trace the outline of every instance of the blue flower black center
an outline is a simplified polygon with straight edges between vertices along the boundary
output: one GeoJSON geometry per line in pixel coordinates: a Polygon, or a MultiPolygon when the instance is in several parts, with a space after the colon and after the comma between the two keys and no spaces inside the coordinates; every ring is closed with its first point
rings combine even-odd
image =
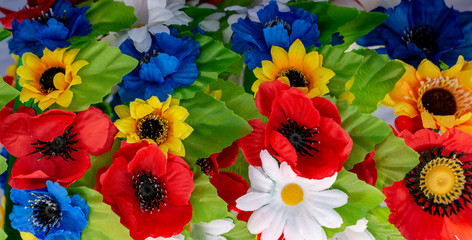
{"type": "Polygon", "coordinates": [[[412,28],[408,28],[404,31],[404,35],[402,36],[402,40],[406,46],[410,43],[413,43],[428,56],[431,53],[435,46],[435,40],[434,42],[435,37],[434,34],[432,27],[427,24],[423,26],[424,25],[418,24],[420,25],[417,25],[412,28]]]}
{"type": "Polygon", "coordinates": [[[32,193],[32,194],[37,197],[33,200],[29,200],[30,205],[25,208],[32,208],[32,216],[28,219],[33,227],[39,231],[46,231],[46,235],[52,228],[57,228],[61,224],[62,218],[62,213],[58,204],[51,196],[47,195],[40,195],[32,193]]]}
{"type": "Polygon", "coordinates": [[[279,24],[282,24],[284,28],[285,29],[286,29],[289,35],[291,34],[292,30],[292,28],[290,24],[283,20],[277,17],[273,20],[271,20],[269,21],[264,24],[264,28],[269,27],[273,27],[279,24]]]}
{"type": "Polygon", "coordinates": [[[426,110],[430,113],[437,115],[454,115],[457,110],[457,104],[453,94],[446,90],[439,88],[431,89],[424,93],[421,99],[423,105],[426,110]]]}
{"type": "Polygon", "coordinates": [[[160,51],[153,49],[150,53],[146,53],[144,54],[140,53],[141,55],[141,59],[139,61],[139,65],[141,66],[145,63],[149,63],[152,57],[155,57],[159,55],[160,53],[160,51]]]}
{"type": "Polygon", "coordinates": [[[156,114],[152,113],[140,119],[139,120],[137,126],[137,135],[142,139],[151,139],[155,141],[158,145],[166,141],[168,136],[168,121],[161,117],[156,114]]]}
{"type": "Polygon", "coordinates": [[[65,74],[65,69],[58,67],[52,67],[43,72],[39,80],[39,84],[42,92],[45,93],[49,93],[57,89],[54,85],[54,81],[53,81],[56,74],[61,73],[65,74]]]}
{"type": "Polygon", "coordinates": [[[42,11],[41,12],[41,16],[32,19],[42,24],[43,25],[47,25],[48,20],[52,18],[54,18],[58,21],[64,23],[64,25],[66,25],[69,17],[67,12],[64,8],[64,12],[60,13],[60,15],[56,13],[56,16],[55,14],[51,8],[46,12],[42,11]]]}
{"type": "Polygon", "coordinates": [[[159,182],[157,178],[152,175],[151,171],[147,174],[143,169],[142,172],[137,172],[132,178],[133,183],[133,187],[135,190],[135,196],[138,198],[141,211],[145,211],[152,214],[156,207],[159,212],[161,204],[167,205],[164,200],[167,196],[167,191],[164,187],[165,183],[163,182],[159,182]]]}
{"type": "Polygon", "coordinates": [[[290,69],[282,72],[277,76],[281,77],[283,76],[287,77],[290,83],[290,86],[295,87],[307,87],[309,82],[307,78],[303,73],[296,69],[290,69]]]}
{"type": "Polygon", "coordinates": [[[55,137],[51,142],[47,142],[39,140],[35,143],[30,144],[35,146],[35,151],[29,154],[41,153],[41,156],[36,160],[40,161],[39,160],[46,156],[50,159],[52,157],[60,156],[66,161],[70,160],[74,160],[72,156],[70,155],[73,151],[77,152],[78,150],[72,147],[72,146],[79,141],[72,139],[79,134],[77,133],[71,134],[72,126],[71,126],[60,136],[55,137]]]}
{"type": "Polygon", "coordinates": [[[308,127],[298,125],[296,121],[287,118],[287,123],[281,123],[282,127],[277,130],[280,133],[287,138],[293,147],[295,148],[296,152],[302,156],[307,156],[305,155],[314,156],[309,152],[313,150],[319,152],[319,149],[313,147],[314,142],[315,143],[319,144],[320,142],[312,139],[315,134],[320,132],[315,128],[306,128],[308,127]]]}

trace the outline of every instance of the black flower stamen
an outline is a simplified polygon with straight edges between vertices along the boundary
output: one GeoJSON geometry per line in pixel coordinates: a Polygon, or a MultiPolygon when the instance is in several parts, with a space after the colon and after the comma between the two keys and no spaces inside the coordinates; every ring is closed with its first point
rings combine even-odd
{"type": "Polygon", "coordinates": [[[139,66],[141,66],[145,63],[149,63],[152,57],[155,57],[159,55],[160,53],[161,52],[156,49],[151,49],[153,50],[149,53],[140,53],[141,57],[139,61],[139,66]]]}
{"type": "Polygon", "coordinates": [[[426,24],[426,25],[419,24],[411,28],[408,27],[405,31],[404,29],[404,35],[402,36],[402,40],[405,45],[408,45],[409,43],[413,43],[428,56],[431,53],[435,46],[435,42],[434,41],[435,37],[434,34],[433,29],[430,25],[426,24]]]}
{"type": "Polygon", "coordinates": [[[34,193],[30,193],[36,197],[36,199],[27,201],[31,204],[29,206],[25,206],[25,208],[32,208],[32,215],[28,219],[33,227],[39,231],[46,231],[46,235],[50,230],[50,229],[59,227],[61,223],[62,219],[62,213],[58,204],[51,196],[47,195],[39,195],[34,193]]]}
{"type": "Polygon", "coordinates": [[[52,157],[60,156],[66,161],[70,160],[74,160],[71,155],[72,151],[79,151],[71,146],[79,141],[72,139],[79,134],[77,133],[71,134],[72,126],[71,126],[60,136],[55,137],[51,142],[47,142],[39,140],[35,143],[30,144],[35,146],[35,150],[31,154],[39,153],[42,155],[36,160],[40,160],[46,156],[50,159],[52,157]]]}
{"type": "Polygon", "coordinates": [[[214,166],[213,163],[210,158],[199,158],[195,164],[201,167],[201,170],[204,174],[209,175],[209,173],[213,172],[214,170],[213,171],[214,166]]]}
{"type": "Polygon", "coordinates": [[[314,156],[309,151],[315,151],[319,152],[319,149],[312,147],[314,143],[318,144],[321,142],[312,139],[315,134],[319,133],[318,128],[306,128],[308,127],[298,125],[296,121],[287,118],[287,123],[281,123],[282,127],[279,129],[277,131],[286,137],[294,148],[295,148],[296,152],[302,156],[314,156]]]}
{"type": "Polygon", "coordinates": [[[65,69],[58,67],[52,67],[43,72],[39,80],[40,88],[43,93],[49,93],[57,89],[54,85],[54,78],[56,74],[61,73],[65,74],[65,69]]]}
{"type": "Polygon", "coordinates": [[[139,120],[137,126],[137,135],[142,139],[151,139],[155,141],[159,145],[167,140],[168,134],[169,129],[167,120],[157,115],[157,114],[152,113],[140,119],[139,120]]]}
{"type": "Polygon", "coordinates": [[[167,191],[164,187],[165,183],[163,182],[159,182],[157,178],[153,176],[150,170],[148,174],[144,170],[135,174],[132,178],[133,183],[133,187],[135,190],[135,195],[139,201],[140,210],[143,211],[152,213],[157,207],[157,211],[160,211],[160,206],[162,203],[165,207],[167,203],[163,200],[167,197],[167,191]]]}
{"type": "Polygon", "coordinates": [[[287,77],[290,83],[290,86],[295,87],[308,87],[309,82],[307,78],[303,73],[296,69],[289,69],[284,71],[283,71],[279,74],[279,78],[280,77],[284,76],[287,77]]]}
{"type": "Polygon", "coordinates": [[[436,115],[454,115],[457,110],[457,104],[453,94],[445,89],[440,88],[437,88],[426,91],[422,96],[421,100],[424,107],[429,113],[436,115]]]}
{"type": "Polygon", "coordinates": [[[267,22],[264,24],[264,28],[269,27],[273,27],[279,24],[282,24],[284,28],[284,30],[285,28],[290,36],[292,29],[292,28],[290,24],[284,20],[280,19],[277,17],[273,20],[271,20],[267,22]]]}

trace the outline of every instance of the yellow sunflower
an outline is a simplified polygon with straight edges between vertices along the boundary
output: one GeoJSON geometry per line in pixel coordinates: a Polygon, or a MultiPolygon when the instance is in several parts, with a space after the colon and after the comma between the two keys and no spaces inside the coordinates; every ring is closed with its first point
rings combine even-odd
{"type": "Polygon", "coordinates": [[[397,82],[394,88],[385,98],[382,102],[386,106],[394,108],[394,113],[398,115],[404,115],[412,118],[420,115],[424,128],[439,129],[443,133],[452,128],[457,128],[472,134],[472,62],[466,62],[462,56],[459,56],[457,63],[453,66],[446,70],[441,71],[438,67],[428,60],[423,60],[420,64],[417,69],[405,63],[406,71],[402,78],[397,82]]]}
{"type": "Polygon", "coordinates": [[[258,90],[261,83],[271,81],[277,80],[292,87],[296,87],[301,90],[310,98],[321,96],[329,92],[327,85],[328,81],[336,74],[330,69],[322,67],[323,59],[322,55],[315,51],[311,52],[307,54],[304,45],[300,40],[296,40],[290,47],[288,52],[281,47],[273,46],[271,49],[271,53],[273,62],[266,60],[262,61],[262,68],[257,68],[253,70],[254,74],[258,78],[252,86],[252,91],[256,93],[258,90]]]}
{"type": "Polygon", "coordinates": [[[70,89],[71,86],[81,84],[81,77],[76,73],[89,62],[82,60],[74,61],[80,49],[72,49],[68,51],[65,49],[57,49],[52,52],[46,48],[43,50],[43,57],[40,58],[32,53],[25,53],[22,57],[23,66],[18,67],[17,74],[20,76],[19,83],[23,88],[20,94],[20,101],[25,102],[33,98],[35,102],[39,102],[38,105],[43,111],[54,103],[64,107],[68,107],[73,97],[73,93],[70,89]]]}
{"type": "Polygon", "coordinates": [[[179,105],[179,99],[171,99],[170,94],[168,98],[165,102],[161,102],[154,96],[146,101],[139,99],[131,102],[129,106],[121,105],[115,107],[115,111],[120,118],[114,122],[119,131],[116,137],[121,137],[126,138],[128,143],[132,143],[139,142],[144,140],[157,145],[165,154],[169,153],[180,156],[185,156],[185,150],[182,141],[192,133],[193,128],[183,121],[190,115],[185,108],[179,105]]]}

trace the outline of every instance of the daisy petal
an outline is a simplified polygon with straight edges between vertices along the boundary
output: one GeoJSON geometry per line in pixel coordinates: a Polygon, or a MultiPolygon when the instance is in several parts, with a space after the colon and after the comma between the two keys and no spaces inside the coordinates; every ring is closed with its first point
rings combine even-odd
{"type": "Polygon", "coordinates": [[[262,207],[270,202],[270,196],[268,193],[250,192],[236,200],[237,205],[235,206],[238,208],[245,211],[253,211],[258,209],[262,207]]]}

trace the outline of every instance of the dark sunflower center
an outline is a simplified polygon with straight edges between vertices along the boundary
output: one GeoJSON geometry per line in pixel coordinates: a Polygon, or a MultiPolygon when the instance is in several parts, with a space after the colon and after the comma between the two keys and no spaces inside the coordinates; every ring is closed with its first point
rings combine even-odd
{"type": "Polygon", "coordinates": [[[320,132],[315,128],[306,128],[308,127],[298,125],[296,121],[287,118],[287,123],[281,123],[282,127],[277,130],[280,133],[287,138],[290,143],[295,149],[297,153],[303,156],[308,155],[313,156],[311,152],[312,150],[319,152],[319,149],[312,147],[314,143],[318,144],[321,142],[313,140],[314,135],[320,132]]]}
{"type": "Polygon", "coordinates": [[[151,171],[147,174],[143,169],[141,173],[136,173],[132,178],[133,183],[133,187],[135,190],[135,195],[138,199],[141,211],[149,212],[152,214],[156,207],[159,212],[161,204],[167,205],[164,200],[167,196],[167,192],[164,186],[164,182],[159,182],[157,178],[152,175],[151,171]]]}
{"type": "Polygon", "coordinates": [[[454,151],[447,155],[441,154],[445,147],[439,147],[425,151],[420,154],[420,163],[412,170],[406,174],[405,181],[407,189],[414,199],[416,204],[420,206],[426,212],[432,215],[442,216],[441,217],[454,215],[458,213],[466,207],[468,203],[472,203],[472,166],[470,161],[464,162],[458,160],[465,155],[454,151]]]}
{"type": "Polygon", "coordinates": [[[166,141],[168,136],[168,122],[166,119],[162,118],[156,114],[152,113],[140,119],[137,126],[137,132],[138,136],[142,139],[151,139],[155,141],[158,145],[166,141]]]}
{"type": "Polygon", "coordinates": [[[273,20],[271,20],[267,22],[264,24],[264,28],[269,27],[273,27],[279,24],[282,24],[284,28],[284,30],[285,28],[290,36],[292,29],[292,28],[290,24],[284,20],[280,19],[277,17],[273,20]]]}
{"type": "Polygon", "coordinates": [[[32,208],[32,226],[39,231],[44,231],[48,232],[52,228],[56,228],[60,225],[62,218],[62,213],[59,206],[55,200],[51,196],[47,195],[38,195],[34,194],[37,198],[33,200],[29,200],[30,206],[27,206],[27,208],[32,208]]]}
{"type": "Polygon", "coordinates": [[[452,93],[444,89],[436,88],[437,89],[432,89],[425,92],[422,97],[421,100],[424,107],[428,112],[437,115],[454,115],[457,110],[457,106],[456,101],[452,93]]]}
{"type": "Polygon", "coordinates": [[[197,165],[201,167],[201,170],[204,174],[209,175],[209,173],[213,172],[214,170],[214,165],[210,158],[199,158],[196,163],[197,165]]]}
{"type": "Polygon", "coordinates": [[[77,152],[79,150],[73,148],[74,144],[78,143],[78,140],[74,140],[74,137],[78,135],[78,133],[71,134],[72,127],[74,126],[70,126],[63,134],[54,138],[51,142],[47,142],[39,140],[35,143],[30,144],[35,147],[35,151],[29,154],[41,153],[41,156],[36,160],[40,161],[39,160],[46,156],[50,159],[52,157],[60,156],[66,161],[70,160],[74,160],[72,156],[70,155],[73,151],[77,152]]]}
{"type": "Polygon", "coordinates": [[[291,69],[283,71],[279,75],[279,77],[283,76],[287,77],[290,83],[290,86],[295,87],[307,87],[309,82],[308,81],[307,77],[300,71],[296,69],[291,69]]]}
{"type": "Polygon", "coordinates": [[[59,73],[65,73],[65,70],[62,68],[56,67],[52,67],[43,72],[39,80],[40,87],[42,92],[45,93],[49,93],[57,89],[54,85],[54,76],[59,73]]]}
{"type": "Polygon", "coordinates": [[[402,39],[405,45],[408,45],[409,43],[413,43],[421,50],[427,55],[431,53],[434,48],[435,44],[434,39],[435,39],[434,35],[433,28],[427,24],[424,26],[420,24],[418,25],[417,25],[412,28],[408,28],[404,31],[404,35],[402,39]]]}

